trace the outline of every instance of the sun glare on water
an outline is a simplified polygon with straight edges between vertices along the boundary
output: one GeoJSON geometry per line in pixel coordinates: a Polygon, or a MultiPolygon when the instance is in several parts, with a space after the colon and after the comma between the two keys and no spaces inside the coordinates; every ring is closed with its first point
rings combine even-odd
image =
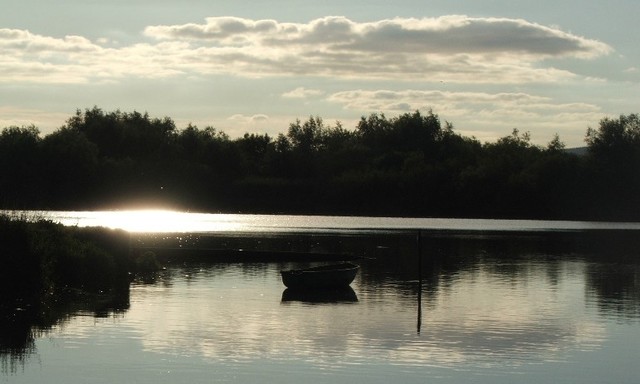
{"type": "Polygon", "coordinates": [[[233,231],[241,228],[242,224],[231,215],[221,214],[212,214],[190,213],[158,209],[147,209],[145,210],[103,211],[83,212],[68,212],[52,213],[53,219],[65,225],[85,227],[104,227],[116,229],[121,229],[131,232],[161,233],[192,232],[205,232],[233,231]]]}
{"type": "Polygon", "coordinates": [[[240,230],[246,226],[242,221],[237,219],[234,215],[220,214],[191,213],[165,210],[133,210],[131,211],[121,211],[115,213],[115,220],[117,220],[115,227],[124,229],[131,232],[220,232],[240,230]]]}
{"type": "Polygon", "coordinates": [[[191,227],[190,223],[193,222],[183,213],[166,210],[133,210],[129,211],[109,212],[111,218],[110,222],[107,226],[114,228],[121,228],[131,232],[177,232],[188,231],[191,227]]]}

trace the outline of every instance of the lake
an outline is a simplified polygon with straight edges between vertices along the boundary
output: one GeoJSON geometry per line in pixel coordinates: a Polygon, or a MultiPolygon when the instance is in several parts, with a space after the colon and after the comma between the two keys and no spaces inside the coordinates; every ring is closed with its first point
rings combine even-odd
{"type": "Polygon", "coordinates": [[[637,383],[640,373],[636,349],[640,342],[640,226],[636,223],[598,223],[533,221],[192,214],[158,211],[137,212],[47,212],[38,214],[71,225],[97,225],[131,230],[133,244],[186,248],[191,247],[335,252],[364,256],[356,261],[361,270],[348,290],[302,295],[284,289],[279,271],[314,264],[309,262],[221,263],[206,259],[182,260],[177,254],[159,274],[135,279],[126,292],[104,297],[79,294],[50,317],[0,333],[0,383],[201,383],[224,382],[251,383],[427,383],[532,383],[549,382],[572,383],[637,383]],[[25,333],[24,341],[16,333],[25,333]]]}

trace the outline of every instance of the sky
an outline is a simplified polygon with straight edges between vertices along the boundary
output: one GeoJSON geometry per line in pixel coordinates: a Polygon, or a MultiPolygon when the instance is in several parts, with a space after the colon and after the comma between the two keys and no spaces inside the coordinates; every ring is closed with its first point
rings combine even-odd
{"type": "Polygon", "coordinates": [[[60,0],[56,1],[0,0],[0,127],[35,125],[44,136],[63,126],[75,112],[96,106],[106,111],[147,112],[152,117],[171,117],[180,130],[190,123],[201,128],[212,126],[233,138],[252,133],[275,135],[286,132],[290,123],[319,115],[330,127],[339,121],[346,129],[354,129],[361,117],[380,112],[391,118],[410,111],[432,112],[452,124],[456,133],[490,142],[511,134],[514,128],[531,134],[533,144],[546,145],[556,134],[569,147],[583,146],[587,127],[597,128],[601,118],[640,112],[640,23],[640,1],[636,0],[421,0],[369,0],[264,1],[210,0],[60,0]]]}

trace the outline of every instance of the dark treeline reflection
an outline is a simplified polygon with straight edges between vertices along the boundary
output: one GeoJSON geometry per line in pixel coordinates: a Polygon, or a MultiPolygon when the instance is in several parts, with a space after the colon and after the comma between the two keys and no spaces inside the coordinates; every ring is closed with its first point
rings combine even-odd
{"type": "Polygon", "coordinates": [[[374,287],[391,287],[400,291],[410,304],[416,300],[421,276],[422,301],[426,305],[435,305],[437,297],[457,282],[463,273],[467,279],[482,270],[505,281],[521,282],[529,278],[542,278],[554,285],[561,283],[561,272],[568,262],[585,267],[582,271],[588,301],[597,305],[603,316],[637,321],[640,317],[640,260],[638,254],[640,239],[635,231],[526,232],[445,232],[431,231],[422,233],[421,240],[422,259],[419,263],[417,259],[418,246],[417,235],[412,233],[393,236],[382,236],[374,241],[369,238],[369,248],[365,254],[372,258],[363,260],[363,272],[360,277],[363,284],[374,287]],[[422,275],[417,273],[421,265],[422,275]]]}
{"type": "Polygon", "coordinates": [[[585,139],[588,149],[584,155],[571,154],[557,136],[545,146],[532,145],[529,133],[516,131],[490,144],[457,134],[450,123],[442,123],[436,114],[415,112],[391,118],[378,114],[363,117],[352,131],[338,123],[329,126],[319,116],[292,123],[286,132],[273,137],[266,134],[247,134],[234,140],[212,127],[201,128],[191,125],[179,130],[170,118],[153,118],[137,112],[107,112],[95,107],[77,113],[55,132],[41,138],[37,127],[7,127],[0,135],[0,208],[97,209],[140,205],[155,206],[161,205],[193,210],[239,212],[270,212],[410,216],[597,219],[638,220],[640,213],[640,118],[635,114],[602,120],[599,127],[586,129],[585,139]]]}
{"type": "MultiPolygon", "coordinates": [[[[640,317],[640,262],[637,258],[640,240],[635,231],[521,232],[474,232],[422,231],[419,244],[417,232],[398,231],[394,232],[370,232],[362,234],[270,234],[246,236],[238,235],[195,235],[178,237],[142,235],[136,241],[151,245],[171,246],[170,241],[181,243],[186,238],[204,247],[219,245],[249,249],[277,250],[324,251],[360,256],[356,262],[362,266],[353,288],[330,295],[297,295],[289,291],[274,277],[279,270],[313,265],[307,262],[251,263],[216,263],[202,258],[186,261],[178,254],[170,260],[166,270],[136,278],[135,284],[156,284],[170,288],[176,278],[203,278],[217,281],[216,277],[239,268],[247,279],[274,279],[275,289],[282,289],[282,302],[299,301],[310,303],[355,303],[359,301],[376,300],[375,296],[393,293],[409,308],[416,308],[421,281],[422,305],[427,308],[437,306],[438,298],[458,283],[461,275],[471,278],[481,270],[504,281],[522,282],[543,279],[553,286],[561,284],[566,276],[561,273],[566,263],[575,263],[585,286],[586,302],[595,304],[602,316],[625,321],[638,321],[640,317]],[[418,258],[418,248],[422,250],[422,262],[418,258]]],[[[129,289],[122,289],[107,293],[74,291],[55,295],[44,295],[39,301],[6,301],[0,304],[0,367],[5,373],[15,371],[32,355],[36,353],[34,341],[55,326],[64,324],[70,317],[79,314],[89,314],[97,317],[124,314],[129,308],[129,289]]]]}
{"type": "Polygon", "coordinates": [[[54,294],[44,294],[37,300],[20,300],[0,302],[0,367],[3,373],[14,373],[22,367],[26,360],[36,353],[35,340],[47,334],[49,330],[56,326],[61,326],[73,316],[83,314],[98,317],[106,317],[124,313],[129,307],[129,292],[128,288],[106,293],[92,293],[71,290],[54,294]]]}
{"type": "Polygon", "coordinates": [[[479,234],[460,235],[459,239],[448,235],[433,237],[426,241],[427,248],[423,257],[426,262],[423,270],[425,274],[423,291],[432,292],[434,297],[454,281],[457,275],[463,271],[477,271],[480,267],[493,274],[507,278],[515,282],[532,274],[539,274],[544,270],[544,279],[554,285],[560,284],[560,272],[567,263],[575,263],[584,266],[584,283],[588,302],[595,303],[603,316],[637,321],[640,317],[640,260],[637,253],[640,248],[640,239],[634,231],[582,231],[571,233],[553,232],[549,233],[479,234]]]}

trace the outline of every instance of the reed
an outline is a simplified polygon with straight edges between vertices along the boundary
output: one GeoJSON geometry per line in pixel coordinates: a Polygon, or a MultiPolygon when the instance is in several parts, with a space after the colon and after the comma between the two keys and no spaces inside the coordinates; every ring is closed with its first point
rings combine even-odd
{"type": "Polygon", "coordinates": [[[30,297],[67,288],[84,290],[92,292],[112,290],[118,285],[128,281],[128,275],[131,268],[128,246],[128,236],[127,232],[100,228],[90,228],[68,227],[40,218],[11,216],[7,214],[0,214],[0,304],[6,299],[30,297]]]}

